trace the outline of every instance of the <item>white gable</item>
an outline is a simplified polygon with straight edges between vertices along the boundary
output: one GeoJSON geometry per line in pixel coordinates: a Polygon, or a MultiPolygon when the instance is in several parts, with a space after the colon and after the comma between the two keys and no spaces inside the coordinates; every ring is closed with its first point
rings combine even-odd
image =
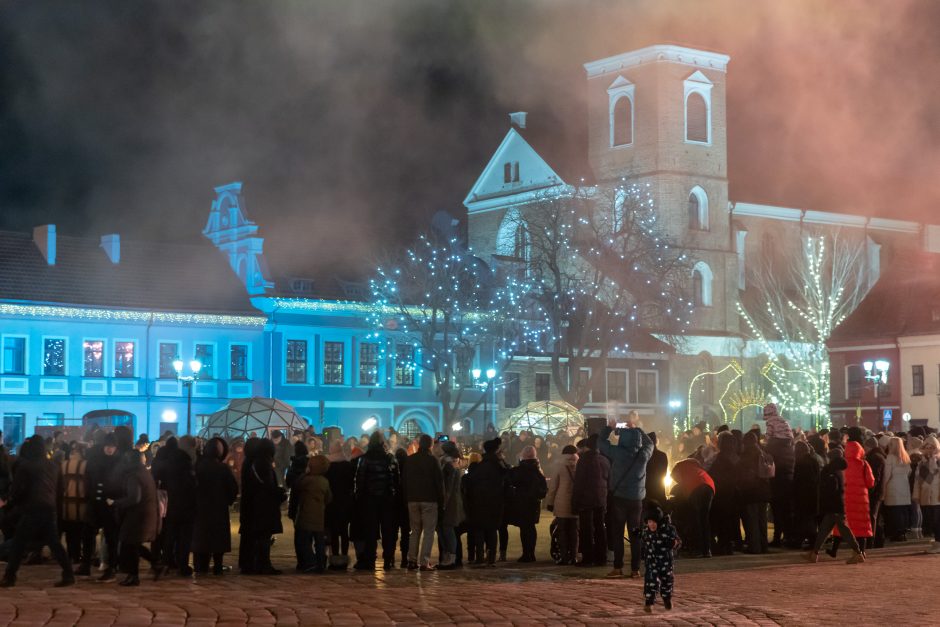
{"type": "Polygon", "coordinates": [[[477,204],[490,199],[515,195],[565,184],[561,178],[530,145],[515,128],[511,128],[465,199],[464,204],[471,212],[482,207],[477,204]],[[507,178],[507,164],[509,174],[507,178]]]}

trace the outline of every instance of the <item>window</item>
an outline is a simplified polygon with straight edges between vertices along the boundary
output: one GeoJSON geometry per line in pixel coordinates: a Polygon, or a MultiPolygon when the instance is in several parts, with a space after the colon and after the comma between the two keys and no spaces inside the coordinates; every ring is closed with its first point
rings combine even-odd
{"type": "Polygon", "coordinates": [[[698,230],[707,231],[709,226],[708,198],[704,190],[700,187],[696,186],[691,191],[688,200],[688,206],[689,228],[693,230],[698,230]]]}
{"type": "Polygon", "coordinates": [[[214,364],[214,344],[197,343],[195,346],[194,357],[202,364],[198,376],[199,379],[215,379],[214,364]]]}
{"type": "Polygon", "coordinates": [[[286,353],[286,379],[287,383],[307,383],[307,342],[303,340],[287,340],[286,353]]]}
{"type": "Polygon", "coordinates": [[[513,167],[512,182],[520,182],[520,166],[519,162],[513,162],[513,167]]]}
{"type": "Polygon", "coordinates": [[[37,426],[63,426],[65,423],[65,413],[56,413],[46,412],[37,418],[37,426]]]}
{"type": "Polygon", "coordinates": [[[623,370],[607,370],[607,401],[627,403],[627,371],[623,370]]]}
{"type": "Polygon", "coordinates": [[[83,343],[83,376],[88,377],[104,377],[103,361],[104,351],[104,340],[85,340],[83,343]]]}
{"type": "Polygon", "coordinates": [[[697,92],[693,92],[688,95],[686,102],[686,140],[690,142],[709,143],[708,105],[703,95],[697,92]]]}
{"type": "Polygon", "coordinates": [[[587,389],[587,398],[588,402],[591,402],[592,395],[592,391],[590,387],[591,379],[591,369],[580,369],[578,376],[578,390],[587,389]]]}
{"type": "Polygon", "coordinates": [[[359,345],[359,385],[377,385],[378,381],[379,353],[379,345],[375,343],[368,343],[364,342],[359,345]]]}
{"type": "Polygon", "coordinates": [[[175,379],[177,374],[173,364],[179,357],[179,345],[174,342],[160,342],[158,348],[158,377],[162,379],[175,379]]]}
{"type": "Polygon", "coordinates": [[[344,382],[344,342],[324,342],[324,372],[323,383],[327,385],[342,385],[344,382]]]}
{"type": "Polygon", "coordinates": [[[923,365],[912,365],[912,396],[924,396],[924,370],[923,365]]]}
{"type": "Polygon", "coordinates": [[[520,395],[520,374],[513,372],[506,372],[504,375],[505,384],[504,389],[504,408],[516,408],[521,404],[520,395]]]}
{"type": "Polygon", "coordinates": [[[395,372],[395,386],[415,386],[415,366],[414,362],[415,352],[413,346],[405,344],[396,345],[395,372]]]}
{"type": "Polygon", "coordinates": [[[535,373],[535,401],[545,401],[550,400],[550,381],[551,375],[548,373],[535,373]]]}
{"type": "Polygon", "coordinates": [[[692,276],[693,299],[696,306],[712,306],[712,281],[713,277],[710,268],[705,262],[700,261],[694,265],[692,276]]]}
{"type": "Polygon", "coordinates": [[[865,385],[864,372],[862,366],[858,364],[853,364],[846,367],[847,394],[846,398],[853,399],[860,399],[865,385]]]}
{"type": "Polygon", "coordinates": [[[612,118],[613,124],[613,145],[616,146],[628,145],[633,143],[633,104],[631,99],[626,96],[622,96],[615,101],[612,118]]]}
{"type": "Polygon", "coordinates": [[[17,374],[21,375],[26,374],[26,337],[6,336],[3,339],[3,374],[17,374]]]}
{"type": "Polygon", "coordinates": [[[249,379],[248,370],[248,359],[249,347],[245,344],[230,344],[230,379],[234,381],[246,381],[249,379]]]}
{"type": "Polygon", "coordinates": [[[508,162],[504,164],[504,183],[508,183],[512,182],[512,164],[508,162]]]}
{"type": "Polygon", "coordinates": [[[64,376],[66,371],[65,369],[66,359],[66,340],[61,338],[45,338],[43,342],[43,375],[48,376],[64,376]]]}
{"type": "Polygon", "coordinates": [[[3,444],[11,448],[20,444],[23,440],[25,433],[25,413],[4,413],[2,426],[3,440],[3,444]]]}
{"type": "Polygon", "coordinates": [[[131,378],[135,376],[135,343],[131,341],[116,341],[114,344],[114,377],[119,378],[131,378]]]}
{"type": "Polygon", "coordinates": [[[658,401],[658,371],[637,371],[637,404],[656,404],[658,401]]]}

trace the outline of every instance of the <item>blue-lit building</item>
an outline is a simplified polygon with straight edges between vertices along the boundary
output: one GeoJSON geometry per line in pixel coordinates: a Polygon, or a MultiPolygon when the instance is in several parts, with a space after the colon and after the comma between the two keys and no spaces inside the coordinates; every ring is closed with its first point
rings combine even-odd
{"type": "Polygon", "coordinates": [[[125,424],[152,437],[167,430],[184,433],[189,419],[194,432],[230,399],[251,396],[275,397],[294,406],[314,428],[337,426],[354,433],[373,416],[381,427],[391,426],[407,432],[442,430],[442,412],[431,379],[406,362],[418,347],[374,336],[363,284],[335,282],[330,298],[323,298],[308,279],[273,280],[263,255],[263,240],[242,209],[240,182],[217,188],[201,245],[124,241],[115,233],[96,240],[63,236],[51,225],[37,227],[32,234],[0,232],[0,410],[5,440],[17,442],[37,429],[125,424]],[[187,411],[188,391],[173,365],[178,359],[187,364],[195,358],[203,365],[192,385],[191,411],[187,411]]]}

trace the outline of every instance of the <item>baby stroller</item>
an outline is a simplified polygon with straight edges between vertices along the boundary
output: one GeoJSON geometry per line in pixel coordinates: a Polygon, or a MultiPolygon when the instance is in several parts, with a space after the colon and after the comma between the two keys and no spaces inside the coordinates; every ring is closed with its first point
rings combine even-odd
{"type": "Polygon", "coordinates": [[[550,556],[557,565],[561,559],[561,553],[558,535],[558,524],[557,519],[553,518],[549,528],[550,538],[550,556]]]}

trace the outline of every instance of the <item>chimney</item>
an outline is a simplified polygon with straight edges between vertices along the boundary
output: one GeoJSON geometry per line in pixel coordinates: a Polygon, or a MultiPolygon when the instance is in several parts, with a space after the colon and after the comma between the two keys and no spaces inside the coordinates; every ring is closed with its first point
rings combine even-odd
{"type": "Polygon", "coordinates": [[[120,238],[119,234],[107,234],[100,237],[100,246],[105,252],[112,264],[118,264],[120,261],[120,238]]]}
{"type": "Polygon", "coordinates": [[[511,123],[511,126],[515,126],[521,129],[526,129],[526,120],[527,112],[514,112],[509,114],[511,123]]]}
{"type": "Polygon", "coordinates": [[[56,264],[56,226],[53,224],[38,226],[33,228],[33,240],[40,252],[46,260],[48,265],[52,266],[56,264]]]}

